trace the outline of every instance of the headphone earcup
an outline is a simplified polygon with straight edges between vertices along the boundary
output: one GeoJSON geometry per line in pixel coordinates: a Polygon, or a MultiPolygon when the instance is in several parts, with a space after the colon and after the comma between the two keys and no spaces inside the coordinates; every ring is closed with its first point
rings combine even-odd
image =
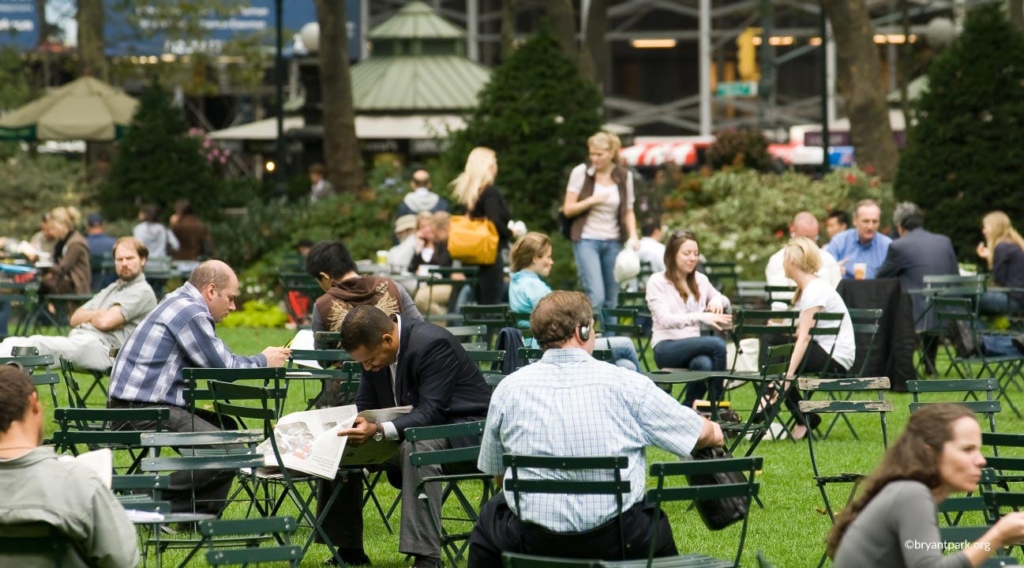
{"type": "Polygon", "coordinates": [[[590,327],[585,325],[579,327],[579,332],[581,340],[584,342],[588,341],[590,337],[590,327]]]}

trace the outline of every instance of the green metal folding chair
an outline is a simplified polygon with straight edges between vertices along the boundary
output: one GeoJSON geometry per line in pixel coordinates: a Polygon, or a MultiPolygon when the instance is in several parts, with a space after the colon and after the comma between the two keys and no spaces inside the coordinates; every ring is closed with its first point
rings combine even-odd
{"type": "Polygon", "coordinates": [[[78,553],[74,543],[65,533],[56,527],[43,522],[17,524],[0,524],[0,556],[25,556],[24,560],[31,565],[35,565],[34,561],[40,558],[46,558],[57,568],[64,566],[73,566],[86,560],[78,553]],[[74,554],[79,558],[78,562],[64,562],[69,554],[74,554]]]}
{"type": "Polygon", "coordinates": [[[469,544],[469,535],[478,519],[478,511],[494,493],[492,476],[480,472],[476,466],[480,445],[427,451],[417,450],[417,444],[421,448],[424,441],[482,436],[486,421],[478,421],[454,424],[405,429],[405,439],[413,445],[409,460],[414,467],[441,466],[441,475],[422,476],[417,492],[417,497],[430,513],[431,507],[425,488],[431,484],[441,484],[442,494],[440,504],[435,504],[441,512],[440,524],[431,513],[430,518],[436,532],[440,538],[442,549],[452,566],[457,566],[469,544]],[[478,503],[474,504],[464,491],[462,483],[481,482],[481,495],[478,503]],[[459,506],[459,516],[445,516],[444,509],[450,498],[454,498],[459,506]],[[452,528],[456,522],[463,530],[452,528]]]}
{"type": "Polygon", "coordinates": [[[162,431],[164,422],[169,419],[169,409],[165,407],[150,407],[148,408],[108,408],[101,409],[75,408],[55,408],[53,414],[58,430],[53,433],[53,444],[56,452],[66,452],[76,456],[80,454],[79,446],[84,446],[88,452],[105,448],[117,452],[126,452],[131,462],[124,472],[129,475],[138,472],[146,451],[140,440],[143,434],[162,431]],[[124,427],[132,423],[137,424],[144,423],[153,425],[145,430],[136,430],[124,427]]]}
{"type": "MultiPolygon", "coordinates": [[[[630,481],[622,478],[622,470],[626,468],[628,460],[623,456],[595,457],[573,457],[531,456],[507,454],[502,457],[507,473],[504,479],[504,489],[507,500],[509,493],[517,511],[521,511],[521,496],[525,493],[568,495],[605,495],[615,499],[617,517],[621,517],[624,509],[624,495],[630,494],[630,481]],[[529,469],[531,473],[524,478],[522,469],[529,469]],[[537,475],[547,475],[549,479],[538,479],[537,475]],[[584,477],[580,472],[588,472],[584,477]]],[[[505,555],[505,566],[519,567],[532,566],[554,566],[548,558],[523,554],[505,555]]],[[[626,541],[623,528],[620,523],[618,532],[620,551],[626,552],[626,541]]],[[[585,556],[587,551],[580,551],[580,556],[585,556]]]]}
{"type": "Polygon", "coordinates": [[[54,360],[53,356],[49,354],[41,355],[33,355],[4,357],[0,357],[0,365],[4,365],[12,362],[15,362],[22,366],[23,370],[31,376],[33,383],[36,387],[44,386],[48,387],[54,408],[59,406],[56,387],[61,381],[60,376],[56,373],[50,371],[49,368],[54,365],[54,360]]]}
{"type": "MultiPolygon", "coordinates": [[[[251,503],[258,507],[258,497],[252,488],[256,487],[255,470],[265,464],[265,458],[252,451],[253,445],[263,440],[262,432],[219,431],[215,432],[162,432],[141,434],[141,445],[150,449],[150,454],[142,460],[141,471],[151,473],[191,472],[205,470],[228,470],[238,472],[247,471],[250,481],[242,487],[247,491],[251,503]],[[172,457],[160,456],[160,450],[171,447],[182,455],[172,457]]],[[[187,551],[179,566],[185,568],[207,542],[206,538],[185,538],[163,539],[156,536],[144,542],[144,546],[155,546],[158,554],[168,549],[183,549],[187,551]]],[[[216,515],[208,513],[197,513],[195,508],[197,500],[193,489],[191,516],[179,517],[179,522],[196,522],[213,519],[216,515]]],[[[231,542],[220,542],[225,545],[231,542]]]]}
{"type": "Polygon", "coordinates": [[[655,505],[652,527],[653,531],[648,558],[644,560],[602,562],[601,566],[620,568],[666,568],[671,567],[732,568],[740,566],[749,520],[749,513],[744,517],[735,556],[728,561],[699,554],[685,554],[672,557],[655,558],[658,529],[661,515],[665,515],[664,504],[679,501],[690,501],[694,503],[703,500],[737,498],[743,500],[749,512],[753,500],[759,493],[759,484],[756,480],[756,472],[763,468],[763,458],[755,457],[656,463],[651,465],[650,474],[656,478],[656,487],[647,491],[647,500],[655,505]],[[741,483],[693,486],[677,486],[673,481],[685,476],[707,476],[719,474],[739,474],[746,480],[741,483]]]}
{"type": "Polygon", "coordinates": [[[602,316],[601,322],[606,321],[610,318],[615,318],[616,323],[603,325],[603,331],[618,336],[628,337],[634,341],[638,358],[646,371],[651,371],[646,355],[650,344],[650,339],[645,334],[638,322],[639,309],[631,308],[605,308],[601,310],[602,316]]]}
{"type": "MultiPolygon", "coordinates": [[[[798,380],[799,388],[806,392],[829,392],[837,394],[850,392],[865,393],[875,392],[875,399],[852,399],[841,398],[818,401],[810,400],[800,401],[799,406],[800,411],[805,414],[827,414],[838,413],[878,415],[883,451],[888,447],[886,413],[892,412],[892,401],[885,399],[884,392],[890,388],[889,379],[885,377],[875,378],[845,379],[814,379],[802,378],[798,380]]],[[[819,463],[820,454],[815,452],[813,433],[808,432],[807,439],[814,479],[822,497],[829,520],[834,523],[835,510],[828,493],[829,485],[848,484],[852,487],[846,501],[853,497],[865,474],[845,472],[827,476],[819,463]]],[[[824,551],[818,566],[823,566],[826,558],[824,551]]]]}
{"type": "Polygon", "coordinates": [[[206,563],[211,566],[242,565],[272,563],[286,563],[289,567],[298,568],[304,552],[300,546],[290,544],[290,536],[295,533],[298,524],[293,517],[273,517],[269,518],[234,520],[206,520],[198,523],[199,534],[208,542],[208,549],[206,553],[206,563]],[[246,542],[244,547],[220,548],[213,546],[216,539],[223,537],[242,537],[246,535],[265,535],[272,534],[279,542],[278,546],[261,547],[257,539],[254,544],[246,542]]]}
{"type": "Polygon", "coordinates": [[[925,402],[920,400],[921,394],[944,393],[956,393],[963,394],[962,400],[957,403],[970,409],[977,414],[983,415],[987,420],[991,432],[996,432],[995,415],[1003,410],[1000,401],[992,397],[999,392],[998,380],[992,378],[985,379],[950,379],[915,380],[907,381],[907,389],[913,396],[913,400],[910,404],[911,413],[916,412],[921,407],[946,401],[925,402]],[[985,392],[985,400],[968,400],[975,392],[985,392]]]}

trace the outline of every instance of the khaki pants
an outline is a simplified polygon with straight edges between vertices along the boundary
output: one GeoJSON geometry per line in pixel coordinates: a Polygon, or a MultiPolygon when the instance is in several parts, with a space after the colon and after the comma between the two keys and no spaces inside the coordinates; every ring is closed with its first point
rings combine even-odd
{"type": "Polygon", "coordinates": [[[419,288],[416,292],[414,300],[417,307],[422,314],[427,315],[443,315],[447,313],[447,308],[452,289],[452,285],[442,284],[438,284],[432,286],[426,285],[419,288]]]}

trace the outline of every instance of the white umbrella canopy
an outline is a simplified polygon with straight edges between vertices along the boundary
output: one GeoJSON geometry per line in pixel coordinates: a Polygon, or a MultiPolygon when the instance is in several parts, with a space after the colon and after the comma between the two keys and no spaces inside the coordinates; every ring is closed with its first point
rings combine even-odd
{"type": "Polygon", "coordinates": [[[0,117],[0,140],[66,140],[111,141],[118,137],[121,129],[128,126],[138,106],[137,100],[101,81],[91,77],[83,77],[70,83],[50,90],[40,98],[0,117]]]}

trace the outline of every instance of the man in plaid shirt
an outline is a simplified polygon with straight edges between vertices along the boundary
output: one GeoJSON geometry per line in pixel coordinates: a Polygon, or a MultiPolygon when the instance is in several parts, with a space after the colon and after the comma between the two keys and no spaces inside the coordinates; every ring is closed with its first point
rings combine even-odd
{"type": "MultiPolygon", "coordinates": [[[[233,354],[215,334],[214,326],[235,309],[235,300],[238,294],[238,279],[230,267],[221,261],[211,260],[199,265],[184,285],[166,297],[139,325],[121,348],[111,372],[108,406],[115,408],[170,407],[170,419],[162,424],[167,431],[216,431],[238,427],[228,419],[221,421],[214,412],[199,408],[189,409],[184,397],[185,385],[181,372],[184,367],[236,368],[281,367],[290,355],[290,348],[268,347],[260,354],[248,357],[233,354]]],[[[162,494],[171,501],[173,512],[190,511],[219,514],[230,488],[234,473],[230,471],[189,471],[171,474],[170,489],[162,494]]],[[[137,422],[130,425],[131,429],[149,429],[151,424],[137,422]]]]}
{"type": "MultiPolygon", "coordinates": [[[[578,457],[591,456],[627,456],[628,465],[622,476],[630,481],[630,493],[624,497],[623,514],[619,517],[614,495],[522,494],[519,512],[502,492],[485,504],[470,539],[469,568],[500,566],[502,551],[514,551],[547,556],[601,559],[642,558],[649,552],[653,506],[644,501],[646,474],[644,447],[655,446],[682,457],[697,448],[723,445],[721,428],[679,403],[643,375],[591,358],[595,337],[591,304],[582,293],[557,291],[541,299],[531,316],[531,330],[544,351],[542,359],[504,378],[492,395],[478,463],[479,470],[495,475],[499,484],[504,476],[502,454],[578,457]],[[628,548],[623,554],[618,536],[621,522],[628,548]]],[[[656,556],[677,555],[668,520],[662,515],[656,556]]],[[[594,472],[559,472],[559,478],[594,479],[594,472]]],[[[522,478],[541,479],[553,474],[526,470],[519,473],[522,478]]]]}

